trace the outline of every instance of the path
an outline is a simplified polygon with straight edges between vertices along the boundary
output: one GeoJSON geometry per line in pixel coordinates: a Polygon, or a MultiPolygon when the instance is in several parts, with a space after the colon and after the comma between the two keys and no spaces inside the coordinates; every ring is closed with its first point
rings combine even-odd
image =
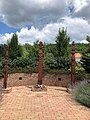
{"type": "Polygon", "coordinates": [[[31,89],[25,86],[21,86],[19,87],[13,87],[11,92],[7,94],[4,95],[3,99],[0,103],[0,120],[90,120],[90,109],[83,106],[82,106],[76,102],[71,98],[70,94],[66,93],[64,88],[59,87],[48,87],[47,90],[48,88],[47,92],[32,92],[31,89]]]}

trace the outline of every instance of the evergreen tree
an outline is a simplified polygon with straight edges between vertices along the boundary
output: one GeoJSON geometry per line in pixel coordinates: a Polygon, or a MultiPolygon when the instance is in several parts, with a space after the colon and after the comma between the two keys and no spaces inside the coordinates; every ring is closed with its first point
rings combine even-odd
{"type": "Polygon", "coordinates": [[[21,57],[21,52],[22,54],[21,49],[21,47],[18,43],[18,36],[15,34],[13,34],[13,35],[10,42],[8,43],[9,45],[9,56],[12,62],[15,58],[20,57],[21,57]]]}
{"type": "Polygon", "coordinates": [[[81,61],[81,65],[83,66],[86,71],[86,72],[90,73],[90,36],[87,36],[86,40],[88,41],[88,47],[87,51],[83,53],[81,61]]]}
{"type": "Polygon", "coordinates": [[[3,58],[5,58],[5,44],[0,44],[0,60],[3,58]]]}
{"type": "Polygon", "coordinates": [[[68,57],[69,59],[69,49],[68,51],[69,46],[70,38],[67,33],[67,30],[63,28],[61,29],[59,29],[58,36],[57,34],[56,41],[57,55],[57,63],[59,70],[61,68],[65,68],[69,67],[69,63],[70,64],[68,57]]]}

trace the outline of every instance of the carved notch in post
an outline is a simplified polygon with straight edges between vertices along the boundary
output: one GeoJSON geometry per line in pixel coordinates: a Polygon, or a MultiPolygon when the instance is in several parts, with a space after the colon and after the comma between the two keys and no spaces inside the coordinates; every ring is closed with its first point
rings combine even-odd
{"type": "Polygon", "coordinates": [[[6,53],[5,60],[4,73],[4,77],[3,88],[7,89],[5,88],[7,88],[7,84],[8,72],[8,46],[6,46],[6,53]]]}
{"type": "Polygon", "coordinates": [[[72,45],[72,54],[71,61],[72,59],[71,64],[71,85],[75,84],[75,42],[73,40],[72,45]]]}
{"type": "Polygon", "coordinates": [[[42,85],[42,47],[43,45],[41,41],[40,40],[39,47],[39,57],[38,70],[38,84],[41,85],[42,85]]]}

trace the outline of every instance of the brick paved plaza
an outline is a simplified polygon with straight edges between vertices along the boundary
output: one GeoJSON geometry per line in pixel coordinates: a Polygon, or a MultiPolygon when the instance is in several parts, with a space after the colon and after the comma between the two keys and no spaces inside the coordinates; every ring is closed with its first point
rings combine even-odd
{"type": "Polygon", "coordinates": [[[5,94],[0,102],[0,120],[90,120],[90,109],[83,106],[73,100],[70,94],[68,94],[65,90],[65,88],[59,87],[47,87],[47,92],[32,92],[30,87],[24,86],[20,86],[18,87],[12,87],[12,91],[9,93],[5,94]]]}

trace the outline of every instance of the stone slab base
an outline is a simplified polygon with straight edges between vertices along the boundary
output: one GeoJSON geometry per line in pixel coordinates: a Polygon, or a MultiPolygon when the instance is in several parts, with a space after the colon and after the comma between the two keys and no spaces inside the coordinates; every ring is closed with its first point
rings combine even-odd
{"type": "Polygon", "coordinates": [[[73,92],[74,86],[70,84],[68,84],[66,92],[68,92],[70,94],[73,92]]]}
{"type": "Polygon", "coordinates": [[[1,91],[6,94],[11,92],[12,88],[6,88],[5,90],[3,87],[1,91]]]}
{"type": "Polygon", "coordinates": [[[72,89],[68,88],[67,87],[66,93],[67,91],[70,95],[72,93],[72,89]]]}
{"type": "Polygon", "coordinates": [[[40,91],[47,91],[47,87],[45,85],[41,85],[38,84],[34,85],[31,89],[31,91],[37,91],[35,92],[40,91]]]}

